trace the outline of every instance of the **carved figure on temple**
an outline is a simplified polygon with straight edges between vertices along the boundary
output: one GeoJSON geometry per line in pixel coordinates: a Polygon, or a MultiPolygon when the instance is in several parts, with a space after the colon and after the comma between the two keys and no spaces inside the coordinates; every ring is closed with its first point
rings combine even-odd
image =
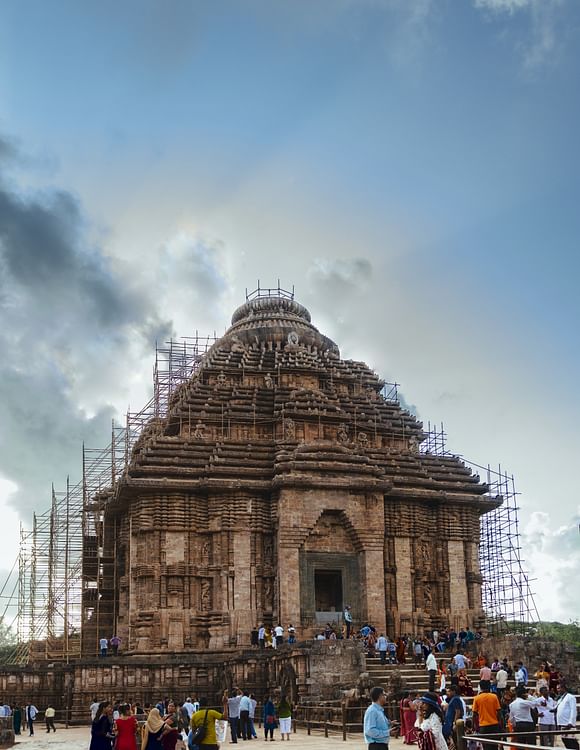
{"type": "Polygon", "coordinates": [[[337,438],[340,443],[347,443],[349,439],[348,431],[345,424],[341,422],[338,429],[337,438]]]}
{"type": "Polygon", "coordinates": [[[361,447],[365,447],[367,446],[369,442],[367,434],[364,432],[359,432],[357,436],[357,439],[361,447]]]}
{"type": "Polygon", "coordinates": [[[286,418],[284,424],[284,428],[285,438],[288,440],[294,440],[296,432],[295,423],[291,418],[286,418]]]}
{"type": "Polygon", "coordinates": [[[264,384],[267,389],[273,389],[274,385],[274,382],[271,375],[268,372],[264,377],[264,384]]]}
{"type": "Polygon", "coordinates": [[[216,381],[219,386],[223,386],[227,383],[227,379],[223,371],[220,371],[217,377],[216,381]]]}
{"type": "Polygon", "coordinates": [[[193,438],[196,439],[203,439],[205,436],[205,427],[201,421],[198,421],[194,430],[193,434],[193,438]]]}
{"type": "Polygon", "coordinates": [[[209,580],[203,578],[201,585],[201,608],[203,611],[207,611],[211,610],[212,600],[211,584],[209,580]]]}

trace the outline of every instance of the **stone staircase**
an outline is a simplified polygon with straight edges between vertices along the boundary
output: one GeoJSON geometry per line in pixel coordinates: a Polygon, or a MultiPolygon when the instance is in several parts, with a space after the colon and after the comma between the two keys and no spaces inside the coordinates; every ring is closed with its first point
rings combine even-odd
{"type": "MultiPolygon", "coordinates": [[[[379,656],[373,657],[366,656],[366,669],[375,684],[388,684],[392,680],[395,670],[399,672],[403,685],[402,690],[415,690],[419,693],[426,692],[429,686],[429,677],[423,663],[418,669],[413,663],[399,664],[381,664],[379,656]]],[[[479,681],[479,668],[471,668],[466,671],[475,692],[477,692],[479,681]]],[[[442,660],[448,663],[451,657],[447,652],[437,657],[438,664],[442,660]]],[[[528,686],[531,690],[535,688],[535,681],[532,677],[528,682],[528,686]]],[[[514,687],[514,680],[508,681],[508,687],[514,687]]],[[[469,703],[472,699],[467,697],[465,702],[469,703]]]]}

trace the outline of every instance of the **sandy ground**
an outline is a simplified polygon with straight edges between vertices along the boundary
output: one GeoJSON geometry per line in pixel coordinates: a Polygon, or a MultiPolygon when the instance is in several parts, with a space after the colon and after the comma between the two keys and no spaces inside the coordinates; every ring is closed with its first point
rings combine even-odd
{"type": "MultiPolygon", "coordinates": [[[[61,728],[57,723],[57,732],[47,734],[43,726],[39,723],[33,738],[24,733],[16,738],[17,744],[21,750],[87,750],[90,736],[90,727],[61,728]]],[[[296,733],[291,735],[290,747],[297,749],[314,750],[330,750],[338,746],[367,750],[361,734],[349,736],[344,743],[342,739],[342,734],[331,734],[326,739],[323,733],[318,732],[308,736],[306,730],[298,729],[296,733]]],[[[259,747],[266,745],[258,729],[259,739],[248,743],[240,740],[239,745],[248,745],[259,747]]],[[[404,746],[401,739],[392,739],[389,744],[393,750],[403,750],[404,746]]],[[[277,745],[282,744],[279,735],[274,739],[277,745]]],[[[228,742],[222,747],[230,747],[228,742]]],[[[286,740],[282,746],[286,747],[286,740]]],[[[268,741],[268,745],[273,744],[268,741]]]]}

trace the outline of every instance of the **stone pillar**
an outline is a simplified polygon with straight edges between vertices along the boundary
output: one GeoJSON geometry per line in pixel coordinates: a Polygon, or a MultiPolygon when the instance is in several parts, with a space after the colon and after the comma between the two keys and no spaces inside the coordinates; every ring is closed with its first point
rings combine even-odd
{"type": "Polygon", "coordinates": [[[467,585],[465,565],[464,544],[462,540],[450,540],[448,543],[448,551],[450,578],[450,600],[452,616],[452,621],[450,624],[457,628],[466,625],[464,621],[467,613],[468,607],[467,585]]]}
{"type": "Polygon", "coordinates": [[[366,547],[362,555],[361,566],[362,586],[366,601],[367,621],[375,626],[378,632],[386,632],[386,617],[384,581],[384,550],[383,539],[379,538],[375,547],[366,547]]]}
{"type": "Polygon", "coordinates": [[[278,596],[280,621],[286,627],[290,622],[297,628],[301,621],[299,559],[299,548],[280,543],[278,550],[279,575],[278,580],[279,589],[278,596]]]}
{"type": "Polygon", "coordinates": [[[413,613],[413,585],[411,573],[411,539],[408,537],[396,537],[394,541],[395,547],[395,557],[397,568],[397,606],[400,618],[411,618],[413,613]]]}

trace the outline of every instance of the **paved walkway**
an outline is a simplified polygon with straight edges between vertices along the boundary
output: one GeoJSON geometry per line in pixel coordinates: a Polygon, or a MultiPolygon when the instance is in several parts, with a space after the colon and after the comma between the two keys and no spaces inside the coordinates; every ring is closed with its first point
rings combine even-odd
{"type": "MultiPolygon", "coordinates": [[[[90,731],[88,727],[60,728],[57,723],[57,733],[47,734],[43,725],[39,722],[34,737],[30,737],[26,734],[16,737],[17,745],[23,750],[87,750],[90,736],[90,731]]],[[[345,743],[342,739],[342,734],[334,733],[325,738],[324,733],[319,731],[308,736],[306,730],[298,729],[296,733],[291,735],[291,742],[281,743],[279,733],[275,740],[276,746],[288,747],[297,750],[331,750],[338,747],[366,749],[362,734],[348,736],[345,743]]],[[[400,738],[390,740],[390,747],[394,750],[403,750],[404,746],[400,738]]],[[[259,748],[266,745],[261,735],[258,740],[251,742],[249,746],[259,748]]],[[[241,741],[237,744],[245,747],[248,743],[241,741]]],[[[221,747],[230,748],[230,744],[226,744],[221,747]]],[[[268,746],[273,745],[268,740],[268,746]]]]}

